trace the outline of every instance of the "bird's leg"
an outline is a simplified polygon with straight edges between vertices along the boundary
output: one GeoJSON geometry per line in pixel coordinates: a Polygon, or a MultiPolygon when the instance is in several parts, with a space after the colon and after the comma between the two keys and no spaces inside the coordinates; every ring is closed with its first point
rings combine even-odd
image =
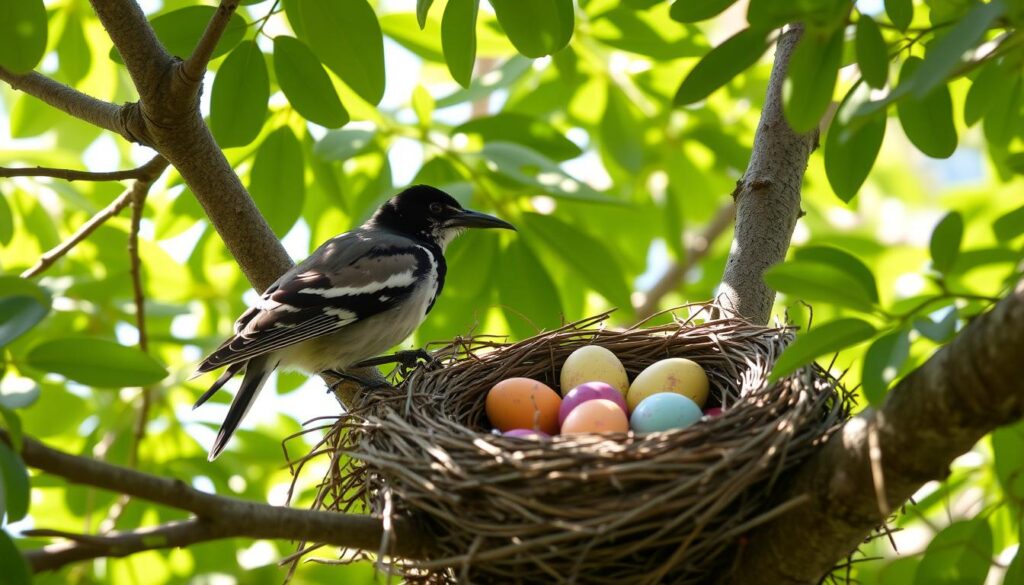
{"type": "Polygon", "coordinates": [[[327,370],[323,373],[342,379],[340,381],[328,387],[328,393],[336,390],[338,385],[343,381],[347,381],[355,383],[363,388],[371,390],[391,387],[390,383],[383,379],[375,379],[365,378],[345,372],[336,370],[327,370]]]}
{"type": "Polygon", "coordinates": [[[397,351],[393,354],[376,357],[361,361],[353,366],[357,368],[364,367],[370,367],[393,363],[399,363],[406,368],[410,369],[415,367],[421,360],[428,363],[433,362],[436,358],[423,348],[397,351]]]}

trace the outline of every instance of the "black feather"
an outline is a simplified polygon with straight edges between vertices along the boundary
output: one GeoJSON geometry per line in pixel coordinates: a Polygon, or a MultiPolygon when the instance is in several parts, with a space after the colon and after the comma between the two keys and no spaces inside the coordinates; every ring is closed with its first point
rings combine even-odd
{"type": "Polygon", "coordinates": [[[219,456],[251,406],[255,398],[277,365],[276,363],[269,365],[266,357],[262,356],[249,361],[246,365],[246,369],[244,377],[238,391],[233,399],[228,412],[221,426],[209,453],[208,460],[212,461],[219,456]]]}

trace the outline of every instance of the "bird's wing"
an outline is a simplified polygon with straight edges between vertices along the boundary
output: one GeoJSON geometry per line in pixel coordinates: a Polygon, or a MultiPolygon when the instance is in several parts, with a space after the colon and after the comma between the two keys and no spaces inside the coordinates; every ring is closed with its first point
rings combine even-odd
{"type": "Polygon", "coordinates": [[[284,275],[265,292],[258,304],[245,312],[236,323],[234,336],[227,340],[199,365],[196,375],[259,356],[290,345],[327,334],[387,310],[409,297],[435,263],[429,249],[414,240],[389,232],[357,230],[328,241],[308,258],[284,275]]]}

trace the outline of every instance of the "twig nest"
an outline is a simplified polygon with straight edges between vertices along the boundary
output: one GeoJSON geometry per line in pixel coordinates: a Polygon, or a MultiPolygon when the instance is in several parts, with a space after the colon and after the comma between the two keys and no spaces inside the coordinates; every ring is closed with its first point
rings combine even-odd
{"type": "MultiPolygon", "coordinates": [[[[709,583],[727,574],[746,534],[768,518],[785,510],[790,503],[773,501],[773,488],[786,471],[799,463],[849,415],[849,397],[836,380],[818,366],[807,367],[769,386],[767,373],[793,334],[789,329],[757,327],[736,319],[678,321],[664,326],[616,331],[601,327],[605,314],[511,345],[483,339],[459,340],[439,352],[441,364],[416,369],[394,389],[365,393],[350,415],[341,418],[327,437],[332,465],[316,499],[319,507],[342,511],[367,511],[390,518],[407,517],[427,531],[435,545],[425,559],[389,558],[385,541],[377,563],[413,582],[536,583],[709,583]],[[594,397],[576,406],[565,422],[590,403],[609,418],[622,417],[613,433],[546,436],[525,431],[492,435],[487,400],[489,390],[504,379],[525,378],[566,394],[565,368],[577,365],[569,357],[586,347],[601,347],[622,363],[627,382],[661,359],[682,357],[706,371],[706,411],[717,413],[685,428],[659,432],[625,432],[626,412],[612,399],[594,397]]],[[[594,378],[592,373],[570,383],[624,381],[594,378]]]]}

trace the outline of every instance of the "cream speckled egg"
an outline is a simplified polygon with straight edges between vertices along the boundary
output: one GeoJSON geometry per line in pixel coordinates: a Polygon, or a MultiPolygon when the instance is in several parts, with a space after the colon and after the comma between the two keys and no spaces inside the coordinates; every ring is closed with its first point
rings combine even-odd
{"type": "Polygon", "coordinates": [[[623,394],[627,392],[629,383],[625,368],[616,356],[609,350],[603,347],[595,345],[589,345],[578,348],[570,354],[563,364],[560,376],[560,391],[563,396],[576,387],[584,383],[597,381],[608,384],[623,394]]]}
{"type": "Polygon", "coordinates": [[[709,390],[709,384],[707,376],[702,367],[693,361],[683,358],[670,358],[656,362],[645,369],[635,378],[626,396],[627,404],[631,412],[647,397],[657,393],[668,392],[679,394],[689,397],[701,407],[705,404],[709,390]]]}

